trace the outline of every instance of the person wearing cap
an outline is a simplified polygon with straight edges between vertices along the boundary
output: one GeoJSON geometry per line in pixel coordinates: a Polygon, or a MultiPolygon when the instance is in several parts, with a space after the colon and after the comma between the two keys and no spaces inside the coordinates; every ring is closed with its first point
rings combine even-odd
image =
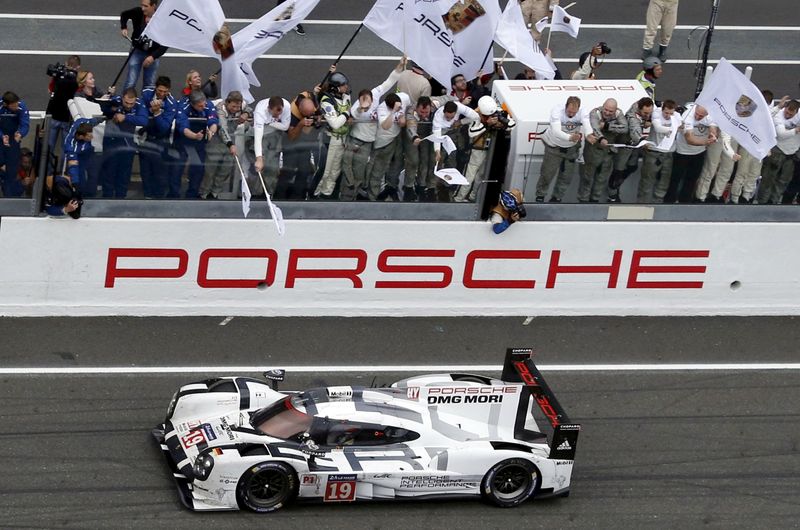
{"type": "Polygon", "coordinates": [[[314,196],[319,199],[330,200],[341,172],[342,158],[345,147],[345,140],[349,132],[351,120],[349,112],[351,107],[349,79],[342,73],[335,71],[335,64],[331,68],[332,73],[323,89],[323,93],[320,99],[320,108],[327,126],[326,133],[330,138],[324,173],[314,192],[314,196]]]}
{"type": "Polygon", "coordinates": [[[656,91],[656,81],[663,73],[662,61],[656,57],[651,56],[644,59],[642,66],[643,70],[636,76],[636,79],[641,85],[650,98],[658,105],[655,95],[656,91]]]}
{"type": "Polygon", "coordinates": [[[650,0],[646,15],[646,26],[643,41],[642,60],[652,55],[657,55],[662,62],[666,62],[667,58],[666,52],[672,36],[673,31],[676,25],[679,0],[650,0]],[[660,24],[661,28],[661,37],[657,54],[654,49],[655,39],[660,24]]]}

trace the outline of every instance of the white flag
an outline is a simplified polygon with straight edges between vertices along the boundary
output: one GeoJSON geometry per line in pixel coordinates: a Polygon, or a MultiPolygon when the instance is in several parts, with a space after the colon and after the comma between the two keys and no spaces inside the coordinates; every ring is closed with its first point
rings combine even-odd
{"type": "Polygon", "coordinates": [[[242,206],[243,212],[245,219],[248,215],[250,210],[250,203],[252,195],[248,184],[246,179],[244,175],[242,175],[241,182],[242,206]]]}
{"type": "Polygon", "coordinates": [[[414,2],[406,0],[377,0],[365,19],[364,24],[378,36],[405,54],[445,87],[450,87],[452,75],[462,74],[469,80],[475,78],[479,70],[492,71],[491,57],[487,57],[501,13],[497,0],[433,0],[414,2]]]}
{"type": "Polygon", "coordinates": [[[550,26],[550,32],[563,32],[568,34],[574,38],[578,37],[581,19],[568,14],[564,9],[557,5],[556,4],[553,8],[552,20],[550,26]]]}
{"type": "MultiPolygon", "coordinates": [[[[536,30],[540,33],[542,33],[544,29],[549,27],[550,26],[549,21],[549,17],[545,17],[536,22],[535,26],[536,30]]],[[[507,4],[506,10],[508,10],[508,6],[507,4]]]]}
{"type": "Polygon", "coordinates": [[[144,34],[162,45],[201,55],[218,58],[222,65],[222,96],[226,97],[232,90],[240,91],[247,102],[255,101],[249,90],[250,85],[261,86],[252,69],[252,63],[275,44],[279,39],[303,20],[318,5],[319,0],[288,0],[277,6],[266,14],[227,39],[222,45],[214,42],[214,37],[224,24],[225,16],[218,0],[164,0],[145,29],[144,34]]]}
{"type": "Polygon", "coordinates": [[[554,69],[533,39],[530,33],[525,26],[524,20],[519,2],[509,1],[503,13],[495,35],[495,41],[521,62],[536,72],[538,78],[553,79],[555,75],[554,69]]]}
{"type": "Polygon", "coordinates": [[[758,88],[730,63],[725,58],[721,58],[719,64],[707,81],[695,103],[704,107],[717,125],[732,137],[749,153],[755,158],[760,159],[768,155],[777,142],[775,128],[768,105],[758,88]]]}
{"type": "Polygon", "coordinates": [[[283,236],[285,233],[285,222],[283,217],[280,208],[273,203],[269,194],[265,189],[266,198],[271,216],[275,224],[279,236],[283,236]]]}
{"type": "Polygon", "coordinates": [[[454,185],[468,185],[469,181],[464,177],[464,175],[454,168],[446,168],[438,169],[438,167],[434,167],[434,175],[440,178],[449,184],[454,185]]]}
{"type": "Polygon", "coordinates": [[[422,139],[430,141],[435,144],[442,144],[442,146],[445,150],[448,155],[456,150],[456,146],[454,142],[451,137],[447,135],[437,136],[432,134],[422,139]]]}
{"type": "Polygon", "coordinates": [[[157,9],[155,13],[143,31],[143,35],[148,37],[162,45],[201,55],[212,57],[216,55],[213,45],[213,37],[225,22],[225,16],[218,0],[164,0],[157,9]]]}

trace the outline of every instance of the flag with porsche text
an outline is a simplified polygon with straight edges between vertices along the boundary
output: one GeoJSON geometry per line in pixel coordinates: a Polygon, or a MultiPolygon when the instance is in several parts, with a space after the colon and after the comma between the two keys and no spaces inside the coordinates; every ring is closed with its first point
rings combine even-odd
{"type": "Polygon", "coordinates": [[[758,88],[741,72],[725,59],[721,58],[696,101],[697,104],[703,106],[720,129],[730,135],[749,153],[757,159],[764,158],[777,143],[776,132],[769,106],[758,88]]]}

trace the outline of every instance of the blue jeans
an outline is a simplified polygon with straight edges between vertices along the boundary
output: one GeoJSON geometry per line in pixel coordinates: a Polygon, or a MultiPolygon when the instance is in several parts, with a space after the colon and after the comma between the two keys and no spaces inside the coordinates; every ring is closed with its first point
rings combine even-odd
{"type": "Polygon", "coordinates": [[[51,119],[48,134],[48,144],[51,154],[56,153],[56,146],[59,140],[60,135],[62,141],[67,135],[71,125],[71,122],[64,122],[53,119],[51,119]]]}
{"type": "Polygon", "coordinates": [[[131,176],[133,159],[136,152],[135,146],[128,144],[125,140],[113,139],[105,139],[101,172],[102,194],[104,198],[111,198],[124,199],[127,194],[131,176]]]}
{"type": "MultiPolygon", "coordinates": [[[[143,62],[147,56],[147,53],[141,50],[135,49],[132,54],[128,63],[127,77],[122,91],[130,87],[136,87],[143,62]]],[[[156,77],[159,62],[158,58],[148,67],[144,68],[143,88],[154,88],[156,77]]]]}

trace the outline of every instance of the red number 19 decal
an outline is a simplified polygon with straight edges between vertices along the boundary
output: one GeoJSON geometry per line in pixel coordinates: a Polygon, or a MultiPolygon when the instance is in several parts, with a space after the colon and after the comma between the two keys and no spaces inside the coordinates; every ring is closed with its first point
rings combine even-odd
{"type": "Polygon", "coordinates": [[[353,501],[355,500],[355,494],[356,486],[355,481],[329,481],[327,484],[324,500],[330,502],[353,501]]]}

